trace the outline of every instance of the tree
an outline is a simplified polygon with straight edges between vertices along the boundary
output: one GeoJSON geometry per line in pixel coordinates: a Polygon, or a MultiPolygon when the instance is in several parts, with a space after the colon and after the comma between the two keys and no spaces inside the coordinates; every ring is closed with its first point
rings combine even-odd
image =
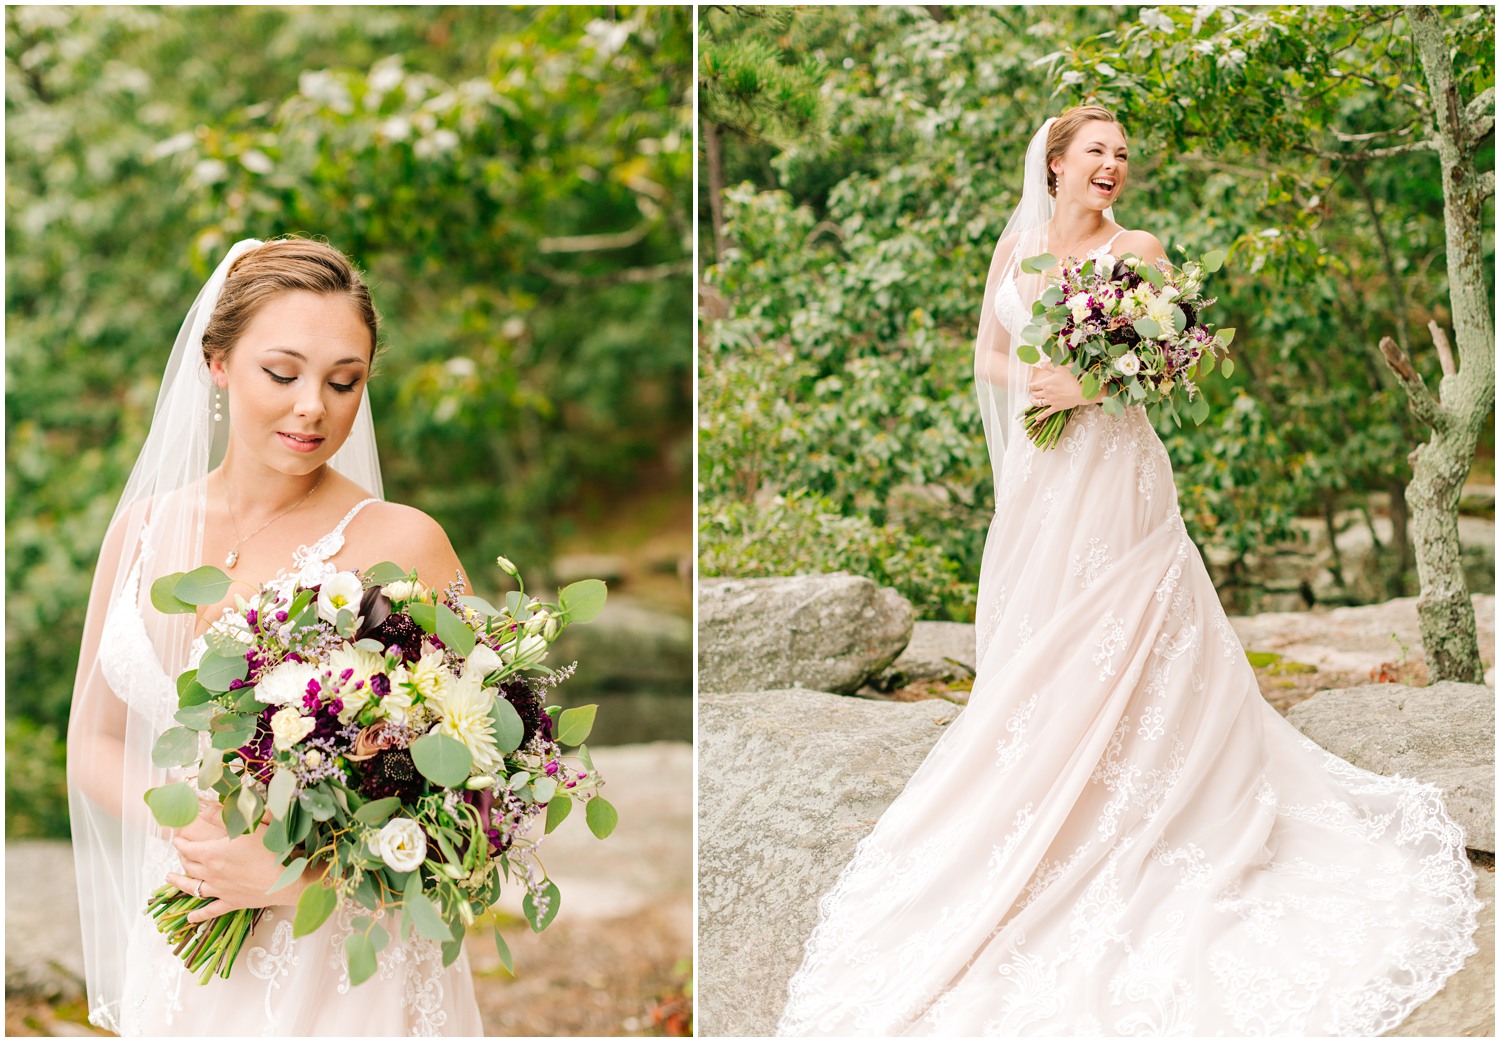
{"type": "MultiPolygon", "coordinates": [[[[1381,336],[1379,351],[1405,394],[1411,414],[1428,432],[1426,442],[1411,452],[1412,480],[1407,492],[1421,593],[1417,608],[1432,678],[1481,681],[1483,672],[1458,539],[1457,510],[1461,489],[1495,400],[1492,263],[1492,234],[1494,95],[1494,8],[1224,8],[1212,9],[1147,9],[1136,22],[1060,51],[1063,81],[1117,110],[1125,120],[1150,124],[1165,147],[1211,155],[1222,165],[1244,161],[1240,180],[1260,181],[1268,168],[1300,183],[1311,197],[1328,171],[1347,175],[1363,193],[1380,168],[1439,160],[1448,304],[1458,349],[1456,361],[1441,323],[1429,318],[1441,380],[1435,396],[1413,361],[1397,256],[1370,202],[1379,251],[1397,294],[1396,337],[1381,336]]],[[[1311,244],[1317,235],[1313,221],[1293,225],[1292,234],[1311,244]]],[[[1258,249],[1247,234],[1234,244],[1241,254],[1258,249]]]]}

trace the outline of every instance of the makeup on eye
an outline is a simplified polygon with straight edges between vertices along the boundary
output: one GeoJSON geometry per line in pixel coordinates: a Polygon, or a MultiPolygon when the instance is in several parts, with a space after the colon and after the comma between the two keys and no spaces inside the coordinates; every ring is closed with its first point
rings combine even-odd
{"type": "MultiPolygon", "coordinates": [[[[359,379],[358,376],[346,383],[329,380],[329,386],[339,393],[351,393],[358,387],[359,379]]],[[[293,383],[297,380],[297,376],[286,376],[262,366],[262,370],[274,381],[280,385],[288,385],[293,383]]]]}

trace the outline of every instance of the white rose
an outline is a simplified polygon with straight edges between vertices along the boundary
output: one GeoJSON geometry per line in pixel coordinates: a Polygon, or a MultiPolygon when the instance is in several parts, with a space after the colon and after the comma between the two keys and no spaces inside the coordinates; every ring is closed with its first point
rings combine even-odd
{"type": "Polygon", "coordinates": [[[408,818],[397,817],[390,820],[371,841],[371,848],[388,866],[399,872],[407,872],[417,870],[424,861],[427,847],[425,835],[417,822],[408,818]]]}
{"type": "Polygon", "coordinates": [[[1089,293],[1081,292],[1065,300],[1065,304],[1071,311],[1075,323],[1083,323],[1089,314],[1089,293]]]}
{"type": "Polygon", "coordinates": [[[322,583],[317,601],[319,617],[328,623],[336,623],[339,610],[346,609],[357,615],[363,594],[363,589],[358,576],[351,572],[339,572],[322,583]]]}
{"type": "Polygon", "coordinates": [[[1114,368],[1123,375],[1128,377],[1136,375],[1140,371],[1141,365],[1139,358],[1132,352],[1127,352],[1115,360],[1114,368]]]}
{"type": "Polygon", "coordinates": [[[1096,258],[1096,271],[1107,274],[1112,272],[1117,262],[1117,258],[1107,252],[1096,258]]]}
{"type": "Polygon", "coordinates": [[[313,731],[315,727],[315,721],[302,715],[296,708],[289,706],[280,710],[271,717],[270,724],[274,739],[275,748],[280,751],[289,750],[313,731]]]}
{"type": "Polygon", "coordinates": [[[267,705],[285,705],[299,704],[306,693],[309,682],[319,677],[316,667],[306,663],[285,661],[262,677],[256,686],[256,699],[267,705]]]}
{"type": "Polygon", "coordinates": [[[382,592],[394,602],[405,602],[425,598],[429,592],[428,588],[419,581],[399,580],[383,586],[382,592]]]}
{"type": "Polygon", "coordinates": [[[501,668],[503,664],[499,655],[491,647],[477,642],[466,663],[465,672],[474,671],[478,676],[482,677],[501,668]]]}

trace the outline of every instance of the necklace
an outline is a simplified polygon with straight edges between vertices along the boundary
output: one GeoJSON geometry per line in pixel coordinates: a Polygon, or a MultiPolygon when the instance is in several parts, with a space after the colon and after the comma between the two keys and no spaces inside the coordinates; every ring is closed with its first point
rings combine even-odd
{"type": "Polygon", "coordinates": [[[226,484],[226,507],[237,539],[225,559],[225,568],[234,568],[239,558],[239,547],[246,541],[263,531],[272,524],[307,501],[319,488],[327,473],[326,469],[309,491],[300,499],[262,525],[248,536],[239,536],[238,526],[233,513],[226,484]]]}

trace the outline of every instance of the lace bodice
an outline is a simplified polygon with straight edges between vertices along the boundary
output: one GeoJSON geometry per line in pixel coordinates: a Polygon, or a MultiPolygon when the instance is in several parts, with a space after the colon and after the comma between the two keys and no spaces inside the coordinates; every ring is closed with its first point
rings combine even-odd
{"type": "MultiPolygon", "coordinates": [[[[1018,339],[1031,317],[1030,304],[1021,300],[1015,277],[1021,258],[1012,256],[995,297],[995,307],[998,319],[1012,339],[1018,339]]],[[[1087,251],[1086,258],[1096,260],[1106,254],[1125,229],[1121,229],[1103,245],[1087,251]]]]}
{"type": "MultiPolygon", "coordinates": [[[[141,573],[153,558],[149,528],[142,535],[143,549],[107,615],[100,643],[100,668],[115,695],[128,705],[153,718],[169,719],[177,708],[176,689],[149,637],[141,611],[141,573]]],[[[379,500],[372,497],[355,504],[331,531],[309,545],[300,545],[294,553],[292,566],[280,570],[266,585],[289,588],[295,584],[317,585],[338,571],[330,561],[343,549],[345,529],[364,507],[379,500]]],[[[189,657],[189,667],[200,659],[206,646],[202,635],[194,640],[189,657]]]]}

